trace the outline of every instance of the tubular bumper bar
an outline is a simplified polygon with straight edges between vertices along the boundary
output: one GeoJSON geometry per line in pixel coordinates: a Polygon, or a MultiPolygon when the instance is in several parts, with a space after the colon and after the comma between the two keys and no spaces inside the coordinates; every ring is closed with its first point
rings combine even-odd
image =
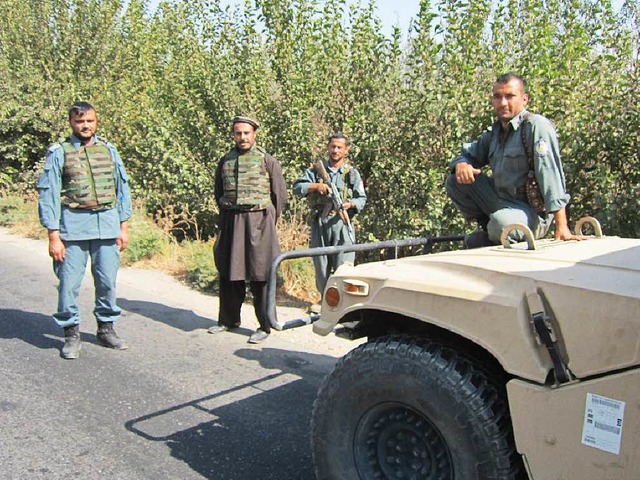
{"type": "Polygon", "coordinates": [[[415,238],[340,246],[323,247],[283,252],[273,260],[270,270],[267,288],[267,313],[270,324],[275,330],[284,330],[311,324],[321,317],[318,313],[306,317],[290,320],[282,323],[277,321],[276,306],[276,293],[277,273],[279,266],[284,260],[335,254],[346,252],[353,252],[389,249],[393,249],[393,258],[398,258],[398,248],[412,246],[423,246],[422,253],[430,253],[434,244],[449,242],[455,242],[464,240],[464,235],[452,235],[435,237],[415,238]]]}

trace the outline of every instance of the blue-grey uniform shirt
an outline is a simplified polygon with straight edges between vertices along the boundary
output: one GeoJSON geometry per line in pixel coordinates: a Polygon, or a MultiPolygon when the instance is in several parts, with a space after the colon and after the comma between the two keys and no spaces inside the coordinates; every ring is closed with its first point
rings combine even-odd
{"type": "MultiPolygon", "coordinates": [[[[525,110],[509,122],[504,141],[500,142],[500,134],[503,128],[499,121],[480,135],[476,141],[463,146],[461,154],[451,162],[450,168],[454,170],[456,163],[467,162],[478,169],[488,165],[492,172],[495,190],[501,198],[526,201],[526,195],[523,191],[529,169],[529,163],[524,147],[521,132],[525,110]]],[[[531,136],[527,136],[527,140],[533,142],[534,171],[545,201],[546,212],[555,212],[566,206],[570,198],[565,189],[565,179],[561,161],[559,144],[554,126],[549,120],[540,115],[529,113],[528,121],[531,125],[531,136]]]]}
{"type": "MultiPolygon", "coordinates": [[[[115,146],[102,140],[96,135],[95,140],[97,144],[106,144],[115,163],[114,171],[117,202],[114,208],[106,210],[73,209],[61,204],[62,173],[64,162],[64,151],[60,143],[55,143],[50,146],[47,151],[44,169],[38,180],[39,204],[39,215],[41,224],[49,230],[59,230],[61,239],[71,241],[117,238],[120,234],[120,223],[129,219],[132,213],[132,206],[127,174],[122,161],[115,146]]],[[[76,148],[80,148],[80,140],[73,134],[69,140],[76,148]]]]}
{"type": "MultiPolygon", "coordinates": [[[[356,213],[361,211],[364,207],[367,199],[362,179],[358,171],[349,165],[350,170],[347,177],[353,174],[353,181],[352,198],[342,198],[343,203],[347,202],[351,202],[354,206],[356,213]]],[[[320,182],[320,178],[314,168],[308,168],[300,178],[296,180],[293,186],[293,193],[297,196],[303,198],[307,196],[310,184],[320,182]]],[[[335,183],[339,190],[342,190],[343,184],[344,169],[348,166],[345,162],[337,169],[330,167],[329,162],[325,161],[325,167],[331,183],[335,183]]]]}

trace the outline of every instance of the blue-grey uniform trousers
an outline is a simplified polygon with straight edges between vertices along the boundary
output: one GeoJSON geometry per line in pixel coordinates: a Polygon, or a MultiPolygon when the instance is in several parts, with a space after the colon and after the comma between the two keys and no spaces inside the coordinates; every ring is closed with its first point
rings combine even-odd
{"type": "MultiPolygon", "coordinates": [[[[311,231],[310,248],[334,246],[351,245],[354,244],[349,236],[348,229],[338,214],[323,218],[318,213],[314,218],[311,224],[311,231]]],[[[314,262],[316,286],[319,292],[323,295],[329,276],[341,265],[346,262],[355,262],[355,252],[348,252],[327,256],[318,256],[312,257],[314,262]]]]}
{"type": "MultiPolygon", "coordinates": [[[[516,223],[527,225],[531,230],[536,239],[542,238],[547,235],[553,219],[552,214],[542,218],[531,208],[527,202],[514,199],[506,199],[497,195],[493,183],[493,179],[483,174],[476,176],[475,182],[471,184],[461,184],[457,182],[455,174],[450,174],[446,181],[446,191],[453,202],[467,220],[480,219],[488,216],[487,232],[490,240],[499,245],[501,232],[506,226],[516,223]]],[[[513,241],[522,241],[525,237],[518,231],[514,231],[508,237],[513,241]]]]}
{"type": "Polygon", "coordinates": [[[86,268],[88,257],[91,256],[91,270],[94,281],[95,295],[95,305],[93,313],[98,322],[113,322],[119,319],[122,310],[116,305],[116,278],[120,260],[120,256],[115,239],[97,240],[64,241],[66,250],[63,262],[54,261],[54,271],[59,280],[58,293],[58,311],[52,316],[57,324],[62,327],[76,325],[80,323],[78,300],[79,291],[86,268]]]}

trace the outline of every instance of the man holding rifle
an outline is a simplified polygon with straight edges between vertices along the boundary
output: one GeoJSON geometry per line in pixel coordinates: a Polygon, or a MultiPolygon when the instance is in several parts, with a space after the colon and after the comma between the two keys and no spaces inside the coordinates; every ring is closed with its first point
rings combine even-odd
{"type": "MultiPolygon", "coordinates": [[[[328,148],[329,160],[319,160],[310,168],[293,185],[293,193],[299,197],[307,197],[311,211],[311,231],[310,248],[320,247],[350,245],[355,244],[355,235],[352,222],[353,216],[364,208],[366,201],[366,195],[362,179],[358,171],[346,161],[351,143],[343,133],[334,133],[329,139],[328,148]]],[[[353,262],[355,258],[355,251],[329,256],[313,257],[316,276],[316,287],[322,295],[328,278],[338,266],[345,262],[353,262]]]]}

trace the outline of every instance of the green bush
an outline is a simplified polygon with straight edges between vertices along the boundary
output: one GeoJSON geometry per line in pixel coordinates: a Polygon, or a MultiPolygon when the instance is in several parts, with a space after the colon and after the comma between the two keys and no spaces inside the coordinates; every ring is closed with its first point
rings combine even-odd
{"type": "Polygon", "coordinates": [[[130,242],[128,248],[124,251],[124,255],[128,261],[128,263],[140,261],[146,259],[150,259],[161,250],[163,239],[158,233],[150,230],[141,232],[134,230],[130,238],[130,242]]]}
{"type": "MultiPolygon", "coordinates": [[[[36,9],[30,1],[4,0],[0,4],[0,96],[0,184],[29,182],[22,175],[40,162],[47,144],[68,134],[66,110],[75,99],[87,100],[97,105],[101,133],[117,146],[129,171],[133,193],[154,215],[158,212],[175,224],[163,229],[203,241],[215,235],[216,206],[212,198],[215,163],[231,145],[229,119],[240,113],[255,114],[262,121],[257,140],[280,160],[288,184],[323,151],[329,132],[343,130],[352,140],[351,160],[363,175],[369,195],[368,207],[359,215],[359,238],[374,240],[460,232],[466,227],[442,189],[447,162],[493,121],[489,99],[492,83],[498,75],[513,70],[527,78],[532,110],[550,118],[558,128],[574,217],[587,213],[601,218],[605,231],[610,235],[638,236],[637,197],[640,180],[640,127],[639,2],[625,0],[621,11],[614,10],[609,0],[423,0],[409,31],[385,35],[373,1],[361,2],[342,0],[246,0],[238,7],[222,7],[223,2],[207,0],[40,0],[36,9]]],[[[154,240],[144,239],[141,258],[157,247],[154,240]]]]}
{"type": "Polygon", "coordinates": [[[23,195],[9,194],[4,196],[0,195],[0,226],[8,228],[13,232],[31,238],[46,238],[46,230],[40,225],[37,210],[37,204],[33,196],[24,197],[23,195]]]}
{"type": "Polygon", "coordinates": [[[164,247],[168,241],[167,236],[148,219],[142,212],[136,211],[130,220],[129,237],[129,245],[123,252],[123,264],[126,265],[143,260],[150,259],[163,252],[164,247]]]}
{"type": "Polygon", "coordinates": [[[208,242],[186,241],[181,246],[184,251],[184,261],[187,272],[186,279],[189,284],[201,291],[213,293],[218,291],[218,273],[214,263],[212,249],[212,243],[208,242]]]}
{"type": "Polygon", "coordinates": [[[24,202],[19,203],[16,198],[0,198],[0,226],[5,227],[9,227],[13,226],[16,222],[16,218],[21,215],[20,212],[20,205],[24,205],[24,202]]]}

